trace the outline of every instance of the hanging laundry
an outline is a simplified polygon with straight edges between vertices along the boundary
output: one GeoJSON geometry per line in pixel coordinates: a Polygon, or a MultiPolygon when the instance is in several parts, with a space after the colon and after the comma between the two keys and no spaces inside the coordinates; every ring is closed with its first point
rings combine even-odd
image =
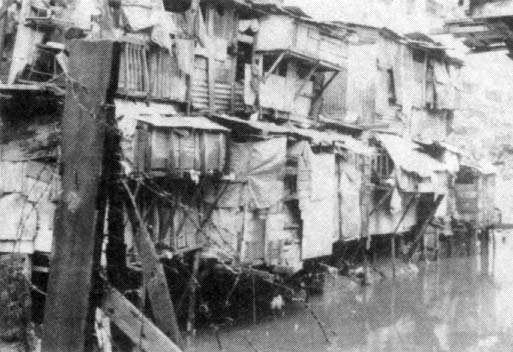
{"type": "Polygon", "coordinates": [[[152,22],[154,23],[151,34],[151,39],[154,43],[163,48],[169,51],[172,56],[172,48],[173,42],[170,35],[175,35],[179,32],[176,24],[174,20],[174,16],[164,11],[155,11],[152,17],[152,22]]]}
{"type": "Polygon", "coordinates": [[[178,66],[179,69],[182,73],[190,75],[193,72],[194,54],[195,45],[194,40],[188,39],[175,39],[176,50],[176,54],[178,66]]]}
{"type": "Polygon", "coordinates": [[[391,196],[390,205],[390,209],[392,213],[398,213],[402,211],[402,200],[397,187],[395,187],[393,192],[391,196]]]}

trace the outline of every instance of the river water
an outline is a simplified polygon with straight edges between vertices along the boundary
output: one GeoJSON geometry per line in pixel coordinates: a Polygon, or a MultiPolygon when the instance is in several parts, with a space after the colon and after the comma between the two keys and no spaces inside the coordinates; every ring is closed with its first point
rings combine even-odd
{"type": "Polygon", "coordinates": [[[217,335],[211,330],[199,331],[190,350],[199,351],[250,351],[254,352],[281,351],[352,351],[513,351],[513,232],[495,233],[495,250],[492,240],[487,248],[482,248],[481,255],[462,258],[451,258],[421,265],[418,273],[392,280],[388,279],[363,287],[343,277],[339,277],[327,283],[323,294],[310,299],[311,312],[300,303],[289,303],[284,310],[284,315],[260,317],[258,324],[238,323],[232,327],[221,327],[217,335]],[[325,336],[318,323],[324,326],[325,336]]]}

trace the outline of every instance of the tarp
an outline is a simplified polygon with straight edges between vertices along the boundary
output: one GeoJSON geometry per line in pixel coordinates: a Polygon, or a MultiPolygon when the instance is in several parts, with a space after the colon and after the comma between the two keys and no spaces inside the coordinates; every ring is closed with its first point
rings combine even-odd
{"type": "Polygon", "coordinates": [[[429,155],[421,151],[422,147],[413,142],[394,135],[384,134],[376,134],[376,137],[380,140],[394,162],[395,165],[407,172],[415,173],[422,177],[431,177],[435,171],[447,171],[447,166],[429,155]]]}
{"type": "Polygon", "coordinates": [[[343,162],[338,163],[340,177],[338,190],[341,194],[339,207],[341,215],[340,221],[342,238],[346,241],[348,241],[360,238],[362,230],[362,213],[361,194],[362,174],[353,166],[343,162]]]}
{"type": "Polygon", "coordinates": [[[55,172],[54,165],[31,161],[18,162],[0,161],[0,213],[9,215],[0,217],[0,252],[32,253],[35,251],[50,252],[52,245],[54,214],[56,207],[56,202],[59,198],[61,189],[60,178],[55,172]]]}
{"type": "Polygon", "coordinates": [[[337,188],[335,162],[335,154],[323,153],[318,154],[310,153],[310,188],[309,193],[300,194],[299,202],[303,223],[302,256],[302,260],[329,255],[332,253],[332,245],[338,239],[336,207],[336,190],[337,188]]]}
{"type": "Polygon", "coordinates": [[[436,107],[439,109],[454,109],[454,87],[451,81],[448,70],[446,66],[445,62],[437,61],[433,61],[434,69],[435,88],[437,96],[436,107]]]}
{"type": "MultiPolygon", "coordinates": [[[[283,199],[284,191],[284,178],[286,158],[286,145],[287,141],[286,137],[278,137],[264,141],[240,143],[231,142],[229,146],[229,171],[234,177],[234,181],[229,183],[225,191],[219,200],[217,206],[221,208],[237,208],[243,206],[247,206],[251,209],[264,209],[272,207],[283,199]]],[[[215,197],[214,193],[207,196],[207,201],[212,202],[215,197]]]]}

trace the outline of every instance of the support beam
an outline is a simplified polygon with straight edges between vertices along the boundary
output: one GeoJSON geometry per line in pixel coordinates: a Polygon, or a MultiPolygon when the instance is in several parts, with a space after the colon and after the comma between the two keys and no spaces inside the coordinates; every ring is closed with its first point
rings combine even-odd
{"type": "Polygon", "coordinates": [[[337,77],[339,75],[340,71],[337,71],[333,73],[333,74],[328,81],[329,82],[324,83],[324,84],[319,92],[319,96],[321,96],[324,92],[337,77]]]}
{"type": "Polygon", "coordinates": [[[390,195],[393,193],[394,188],[390,188],[392,189],[388,190],[378,202],[378,204],[369,212],[369,216],[371,215],[379,209],[390,195]]]}
{"type": "Polygon", "coordinates": [[[103,306],[103,311],[111,320],[131,341],[138,349],[138,351],[165,352],[181,352],[182,350],[174,343],[127,299],[118,291],[111,287],[106,290],[103,306]]]}
{"type": "Polygon", "coordinates": [[[187,332],[193,336],[195,335],[195,319],[196,299],[196,295],[198,283],[199,265],[200,263],[201,251],[197,250],[194,254],[192,274],[191,275],[189,285],[190,285],[189,290],[189,302],[187,320],[186,329],[187,327],[187,332]]]}
{"type": "Polygon", "coordinates": [[[415,252],[418,245],[424,236],[424,232],[425,233],[436,212],[444,197],[444,194],[439,194],[436,199],[433,207],[430,211],[429,214],[424,221],[419,230],[414,236],[414,240],[411,247],[408,252],[407,257],[409,262],[415,252]]]}
{"type": "Polygon", "coordinates": [[[141,261],[144,280],[150,302],[156,325],[179,346],[183,348],[183,341],[179,329],[173,304],[169,290],[163,267],[158,258],[154,245],[148,232],[142,217],[138,209],[134,194],[131,191],[126,181],[123,181],[123,185],[128,195],[130,202],[128,207],[131,218],[135,228],[135,242],[141,261]]]}
{"type": "Polygon", "coordinates": [[[322,86],[317,95],[313,100],[312,102],[312,106],[318,99],[320,99],[325,91],[333,81],[338,75],[340,72],[341,71],[336,71],[324,85],[322,86]]]}
{"type": "Polygon", "coordinates": [[[392,248],[392,266],[393,276],[395,279],[396,273],[396,247],[395,249],[396,242],[396,238],[399,228],[406,216],[409,210],[417,198],[416,196],[411,198],[405,210],[395,228],[393,233],[392,234],[391,242],[392,248]]]}
{"type": "Polygon", "coordinates": [[[272,74],[284,58],[287,55],[288,51],[284,51],[284,52],[280,54],[280,55],[276,60],[271,67],[268,72],[265,72],[263,76],[262,82],[264,85],[271,74],[272,74]]]}
{"type": "Polygon", "coordinates": [[[113,114],[111,107],[117,82],[115,74],[117,68],[114,59],[117,46],[111,41],[71,41],[69,46],[70,58],[70,75],[77,81],[69,83],[62,124],[62,161],[64,166],[62,175],[63,199],[56,213],[54,235],[54,249],[50,267],[49,279],[42,338],[42,352],[84,351],[89,332],[93,331],[94,309],[92,297],[93,279],[100,263],[101,233],[99,225],[103,225],[103,219],[97,217],[102,212],[100,199],[105,192],[99,192],[99,187],[102,181],[104,156],[105,128],[113,114]]]}

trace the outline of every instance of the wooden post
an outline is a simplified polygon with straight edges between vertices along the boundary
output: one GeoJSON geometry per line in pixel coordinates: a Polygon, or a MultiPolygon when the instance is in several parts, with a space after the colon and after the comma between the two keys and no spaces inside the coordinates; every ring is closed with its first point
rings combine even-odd
{"type": "Polygon", "coordinates": [[[395,242],[396,244],[395,238],[399,229],[399,228],[407,214],[411,206],[412,206],[416,199],[416,197],[412,197],[408,203],[408,204],[405,210],[395,228],[392,234],[391,244],[392,246],[392,266],[393,276],[395,279],[396,271],[396,253],[395,242]]]}
{"type": "Polygon", "coordinates": [[[440,255],[440,234],[438,229],[439,228],[435,229],[435,251],[437,265],[439,263],[440,255]]]}
{"type": "Polygon", "coordinates": [[[255,274],[252,273],[252,308],[253,324],[256,324],[257,322],[257,315],[256,296],[256,278],[255,274]]]}
{"type": "Polygon", "coordinates": [[[196,296],[196,290],[198,282],[197,278],[198,278],[199,267],[201,254],[199,250],[194,253],[193,266],[192,274],[190,280],[189,303],[188,311],[187,324],[187,332],[193,336],[195,335],[195,318],[196,296]]]}
{"type": "Polygon", "coordinates": [[[126,181],[123,181],[123,185],[128,194],[130,201],[129,214],[132,217],[136,235],[135,242],[141,261],[144,279],[150,302],[156,325],[180,347],[183,347],[183,341],[179,329],[173,304],[166,279],[163,267],[158,258],[154,245],[148,232],[142,217],[138,210],[134,195],[132,193],[126,181]]]}
{"type": "Polygon", "coordinates": [[[3,64],[3,62],[2,61],[5,47],[4,45],[8,19],[8,9],[11,5],[13,1],[14,0],[5,0],[3,5],[0,9],[0,69],[3,64]]]}
{"type": "Polygon", "coordinates": [[[123,207],[124,203],[123,193],[123,189],[118,182],[118,178],[121,173],[121,155],[120,141],[121,137],[115,133],[109,133],[107,136],[106,150],[105,151],[106,156],[105,161],[106,167],[108,191],[108,242],[106,248],[107,271],[108,279],[113,286],[123,291],[126,283],[127,271],[127,264],[125,238],[125,223],[123,207]]]}
{"type": "Polygon", "coordinates": [[[427,249],[428,239],[425,234],[422,237],[423,244],[422,248],[424,260],[425,263],[429,262],[428,261],[427,254],[427,249]]]}
{"type": "Polygon", "coordinates": [[[99,268],[101,241],[100,234],[103,227],[103,219],[97,217],[101,212],[99,199],[105,192],[99,192],[103,171],[105,132],[105,126],[112,111],[101,104],[112,104],[116,82],[114,57],[116,47],[112,41],[85,41],[77,40],[70,43],[69,48],[70,56],[69,73],[77,81],[69,83],[62,124],[63,199],[56,213],[54,233],[54,253],[51,261],[42,338],[42,352],[84,351],[88,332],[92,330],[92,326],[95,308],[92,304],[94,269],[99,268]]]}
{"type": "Polygon", "coordinates": [[[396,276],[396,236],[395,231],[392,235],[391,240],[391,244],[392,262],[392,275],[394,279],[396,276]]]}
{"type": "Polygon", "coordinates": [[[492,276],[496,275],[495,274],[496,253],[496,234],[494,230],[492,233],[492,252],[493,256],[492,263],[492,276]]]}

